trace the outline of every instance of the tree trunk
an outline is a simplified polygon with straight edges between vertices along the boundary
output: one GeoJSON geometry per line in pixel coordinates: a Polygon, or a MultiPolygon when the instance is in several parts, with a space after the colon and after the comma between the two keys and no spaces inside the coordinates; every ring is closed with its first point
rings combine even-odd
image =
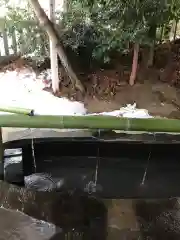
{"type": "Polygon", "coordinates": [[[12,46],[14,54],[17,55],[17,44],[16,35],[15,28],[13,28],[12,37],[12,46]]]}
{"type": "Polygon", "coordinates": [[[163,36],[165,41],[169,41],[170,39],[170,35],[171,29],[169,25],[169,23],[166,23],[164,26],[164,32],[163,36]]]}
{"type": "MultiPolygon", "coordinates": [[[[51,65],[52,83],[52,88],[54,93],[60,92],[59,91],[59,84],[58,67],[58,61],[56,47],[56,41],[55,43],[54,39],[50,38],[50,57],[51,65]]],[[[49,0],[49,18],[54,24],[55,22],[55,0],[49,0]]]]}
{"type": "Polygon", "coordinates": [[[19,38],[20,46],[19,44],[21,55],[24,55],[28,52],[27,47],[29,45],[26,45],[26,42],[24,38],[24,33],[25,29],[20,29],[22,30],[19,30],[20,37],[19,38]]]}
{"type": "Polygon", "coordinates": [[[41,56],[47,56],[46,48],[45,43],[44,37],[42,36],[42,32],[40,37],[41,49],[41,56]]]}
{"type": "Polygon", "coordinates": [[[175,42],[176,38],[177,27],[179,20],[177,18],[175,21],[175,25],[173,39],[175,42]]]}
{"type": "Polygon", "coordinates": [[[51,39],[53,39],[56,46],[56,50],[60,58],[61,62],[65,69],[72,82],[73,86],[80,90],[82,92],[84,92],[84,88],[80,80],[78,79],[71,66],[64,51],[64,49],[59,39],[59,37],[52,22],[50,21],[45,13],[41,7],[38,1],[39,0],[29,0],[39,21],[41,26],[45,29],[51,39]]]}
{"type": "Polygon", "coordinates": [[[150,47],[149,51],[149,55],[147,65],[147,67],[152,67],[154,62],[154,53],[155,45],[155,41],[153,41],[153,43],[150,47]]]}
{"type": "Polygon", "coordinates": [[[61,0],[62,5],[60,19],[61,17],[61,20],[60,25],[61,29],[65,29],[65,23],[63,18],[64,14],[66,14],[68,10],[68,6],[69,8],[68,3],[69,3],[68,0],[61,0]]]}
{"type": "Polygon", "coordinates": [[[133,60],[132,69],[130,77],[129,83],[132,87],[134,85],[137,73],[138,62],[139,48],[139,44],[137,43],[134,44],[134,49],[133,60]]]}
{"type": "Polygon", "coordinates": [[[3,37],[4,49],[6,57],[7,56],[9,56],[9,52],[8,39],[6,29],[3,29],[2,33],[3,37]]]}
{"type": "Polygon", "coordinates": [[[160,36],[159,43],[162,43],[164,32],[164,25],[161,26],[160,36]]]}
{"type": "Polygon", "coordinates": [[[151,25],[149,29],[149,33],[148,35],[151,40],[152,38],[152,43],[149,49],[149,54],[147,63],[147,67],[152,67],[154,62],[154,50],[155,46],[156,36],[157,25],[153,24],[155,25],[151,25]]]}

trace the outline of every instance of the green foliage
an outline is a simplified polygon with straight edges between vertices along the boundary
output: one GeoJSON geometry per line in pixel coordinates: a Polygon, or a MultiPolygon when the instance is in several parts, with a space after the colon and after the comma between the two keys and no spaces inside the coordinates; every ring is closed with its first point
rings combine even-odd
{"type": "Polygon", "coordinates": [[[33,11],[30,6],[28,1],[20,0],[18,5],[12,4],[15,3],[11,0],[8,1],[4,0],[6,1],[1,1],[1,6],[5,7],[7,8],[7,12],[5,18],[5,28],[8,34],[9,40],[11,39],[13,32],[15,32],[17,45],[17,50],[24,54],[31,54],[36,56],[47,55],[48,53],[48,39],[46,33],[43,31],[41,29],[35,21],[35,16],[33,11]]]}
{"type": "Polygon", "coordinates": [[[171,4],[170,5],[171,17],[172,21],[174,19],[179,19],[180,17],[180,1],[178,0],[172,0],[171,4]]]}
{"type": "MultiPolygon", "coordinates": [[[[138,43],[142,45],[152,45],[160,31],[161,26],[165,25],[168,33],[171,21],[180,17],[180,0],[98,0],[68,0],[68,7],[67,11],[63,13],[63,21],[61,13],[57,13],[57,18],[59,15],[59,23],[64,27],[63,31],[60,30],[63,43],[67,46],[72,48],[77,54],[80,54],[80,49],[84,48],[88,49],[88,56],[104,62],[109,62],[112,51],[118,51],[124,53],[126,53],[132,49],[128,47],[133,45],[128,43],[138,43]]],[[[19,1],[24,5],[22,9],[16,6],[11,8],[11,1],[5,1],[5,0],[0,2],[8,7],[7,20],[12,20],[7,26],[10,36],[14,30],[17,32],[17,41],[19,46],[26,43],[25,48],[28,53],[33,53],[36,55],[48,54],[48,39],[45,33],[36,25],[32,26],[27,23],[35,18],[33,12],[28,4],[28,1],[23,0],[19,1]],[[26,29],[22,34],[22,28],[26,29]]]]}
{"type": "Polygon", "coordinates": [[[127,43],[137,43],[145,45],[151,45],[156,35],[156,29],[171,19],[171,4],[165,0],[112,0],[114,1],[106,0],[75,0],[72,5],[73,6],[69,11],[64,19],[66,20],[68,30],[64,34],[68,33],[68,41],[66,43],[77,49],[85,43],[87,36],[82,29],[74,32],[75,26],[81,25],[86,32],[87,27],[93,29],[93,33],[90,39],[91,45],[95,46],[92,52],[92,56],[105,62],[110,61],[110,54],[112,51],[127,52],[130,50],[127,43]]]}

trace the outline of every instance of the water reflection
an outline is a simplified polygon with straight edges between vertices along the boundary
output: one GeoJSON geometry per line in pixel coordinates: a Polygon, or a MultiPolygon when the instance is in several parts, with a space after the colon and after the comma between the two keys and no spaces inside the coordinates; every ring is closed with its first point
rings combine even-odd
{"type": "Polygon", "coordinates": [[[25,240],[34,239],[41,240],[71,239],[75,240],[86,239],[118,240],[122,239],[129,240],[144,240],[169,239],[173,240],[180,239],[180,207],[178,199],[158,200],[104,200],[103,202],[94,198],[87,198],[84,196],[79,197],[78,195],[70,196],[65,194],[60,196],[58,193],[49,193],[35,192],[22,188],[15,187],[4,182],[0,182],[0,204],[7,209],[0,208],[0,229],[1,235],[0,239],[20,239],[25,240]],[[19,212],[10,210],[18,210],[27,214],[23,215],[19,212]],[[36,218],[34,219],[28,217],[27,215],[36,218]],[[69,231],[74,234],[69,235],[69,231]],[[38,220],[44,220],[44,222],[38,220]],[[61,227],[64,231],[63,233],[61,227]]]}

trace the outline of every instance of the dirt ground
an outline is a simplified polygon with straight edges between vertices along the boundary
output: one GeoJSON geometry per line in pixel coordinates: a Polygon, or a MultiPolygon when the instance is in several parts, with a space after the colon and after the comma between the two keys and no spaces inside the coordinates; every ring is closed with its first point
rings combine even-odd
{"type": "MultiPolygon", "coordinates": [[[[72,99],[83,101],[87,107],[89,112],[94,112],[109,111],[117,109],[127,104],[136,103],[138,108],[146,108],[151,115],[172,118],[180,118],[180,54],[179,50],[180,46],[180,41],[176,40],[175,42],[168,42],[156,46],[154,56],[154,63],[153,67],[147,68],[146,63],[146,57],[145,55],[146,49],[142,48],[140,51],[138,68],[136,81],[134,86],[130,86],[128,83],[131,70],[132,56],[116,56],[112,59],[112,63],[108,66],[101,67],[97,67],[88,71],[82,69],[82,66],[78,66],[74,68],[75,71],[81,80],[86,90],[85,96],[81,96],[81,94],[72,90],[70,81],[65,73],[61,66],[59,75],[60,81],[60,91],[58,96],[66,96],[72,99]]],[[[50,67],[46,61],[42,64],[44,69],[50,67]]],[[[75,63],[74,59],[69,58],[70,62],[75,63]]],[[[15,65],[22,66],[19,62],[15,65]]]]}
{"type": "MultiPolygon", "coordinates": [[[[136,80],[134,86],[130,86],[128,83],[131,70],[132,56],[117,56],[112,60],[112,64],[109,66],[105,66],[94,70],[89,73],[86,72],[81,75],[82,82],[86,89],[86,96],[81,99],[76,92],[75,97],[78,100],[83,100],[87,106],[88,110],[92,112],[109,111],[118,109],[124,105],[136,102],[138,107],[148,109],[151,114],[155,116],[159,116],[171,118],[179,118],[180,102],[180,51],[179,53],[180,43],[178,39],[174,42],[169,42],[156,46],[155,50],[153,67],[147,68],[146,64],[145,53],[146,49],[141,48],[139,56],[139,62],[136,80]]],[[[67,94],[70,98],[74,96],[68,88],[67,94]]],[[[61,80],[62,85],[66,81],[63,77],[61,80]]],[[[66,87],[59,93],[62,95],[66,87]]]]}
{"type": "MultiPolygon", "coordinates": [[[[90,71],[85,71],[79,65],[74,69],[85,87],[86,91],[85,96],[83,96],[77,91],[72,90],[71,82],[62,68],[62,66],[59,66],[60,91],[57,95],[60,97],[65,96],[71,99],[75,99],[84,102],[89,112],[96,112],[116,110],[125,105],[128,104],[136,103],[138,108],[144,108],[148,110],[151,115],[172,118],[180,118],[180,72],[180,55],[179,51],[180,45],[179,39],[175,42],[158,45],[155,50],[154,61],[154,66],[148,69],[145,65],[145,61],[143,57],[145,49],[141,49],[136,81],[134,86],[130,86],[128,83],[129,76],[131,71],[131,56],[117,56],[112,61],[112,65],[107,67],[94,69],[90,71]]],[[[14,57],[13,56],[0,63],[0,71],[11,70],[17,70],[25,67],[29,67],[37,73],[49,68],[50,68],[50,61],[46,59],[39,65],[31,59],[25,59],[14,57]]],[[[47,76],[44,76],[44,82],[47,82],[47,76]]],[[[53,91],[49,88],[44,88],[49,91],[53,91]]]]}
{"type": "Polygon", "coordinates": [[[172,118],[180,118],[180,89],[171,86],[167,83],[156,82],[156,83],[146,82],[142,84],[138,83],[132,87],[128,85],[122,86],[120,90],[114,97],[109,100],[102,100],[95,98],[97,97],[91,98],[89,97],[85,98],[85,103],[89,112],[96,112],[116,110],[125,105],[128,104],[136,103],[138,108],[144,108],[148,110],[150,114],[154,116],[158,116],[172,118]]]}

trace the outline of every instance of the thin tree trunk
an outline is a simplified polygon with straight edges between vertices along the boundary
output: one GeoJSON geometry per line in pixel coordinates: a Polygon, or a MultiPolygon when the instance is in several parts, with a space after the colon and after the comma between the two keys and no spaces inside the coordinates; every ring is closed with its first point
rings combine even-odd
{"type": "Polygon", "coordinates": [[[39,0],[29,0],[39,21],[41,26],[45,29],[51,39],[54,39],[54,44],[55,42],[57,52],[60,58],[61,62],[65,69],[67,73],[70,78],[73,85],[74,86],[82,92],[84,92],[84,88],[81,82],[77,77],[70,64],[64,51],[64,49],[59,39],[58,33],[57,32],[52,22],[50,21],[45,13],[41,7],[38,1],[39,0]]]}
{"type": "Polygon", "coordinates": [[[19,44],[21,55],[23,55],[27,53],[26,47],[26,43],[24,37],[24,30],[26,29],[21,28],[23,29],[19,30],[20,38],[19,36],[20,46],[19,44]]]}
{"type": "MultiPolygon", "coordinates": [[[[50,55],[51,65],[52,83],[52,88],[54,93],[60,92],[59,91],[59,84],[58,67],[58,61],[56,47],[56,41],[54,41],[54,39],[50,37],[50,55]]],[[[49,0],[49,18],[54,24],[55,20],[55,0],[49,0]]]]}
{"type": "MultiPolygon", "coordinates": [[[[68,10],[68,0],[62,0],[61,0],[62,4],[61,17],[61,22],[60,23],[61,29],[65,29],[65,25],[63,24],[65,24],[63,18],[64,14],[66,14],[68,10]]],[[[69,0],[70,1],[72,0],[69,0]]]]}
{"type": "Polygon", "coordinates": [[[148,35],[150,40],[151,39],[152,39],[152,43],[149,49],[149,54],[147,63],[147,67],[152,67],[154,62],[154,51],[156,39],[156,34],[157,26],[158,25],[154,24],[150,26],[148,35]]]}
{"type": "Polygon", "coordinates": [[[9,52],[8,39],[6,29],[3,29],[2,33],[3,37],[4,49],[6,57],[7,56],[9,56],[9,52]]]}
{"type": "Polygon", "coordinates": [[[17,55],[17,46],[16,33],[14,28],[13,27],[12,38],[12,45],[14,54],[17,55]]]}
{"type": "Polygon", "coordinates": [[[176,19],[175,21],[175,25],[173,39],[175,42],[176,38],[177,27],[179,20],[180,19],[176,19]]]}
{"type": "Polygon", "coordinates": [[[164,32],[164,25],[161,26],[160,38],[159,43],[162,43],[164,32]]]}
{"type": "Polygon", "coordinates": [[[40,39],[41,47],[41,56],[46,56],[47,55],[46,52],[45,42],[43,37],[41,33],[40,39]]]}
{"type": "Polygon", "coordinates": [[[149,55],[147,65],[147,67],[152,67],[154,62],[154,53],[155,45],[155,41],[153,41],[153,43],[150,47],[149,51],[149,55]]]}
{"type": "Polygon", "coordinates": [[[130,41],[127,41],[127,46],[126,46],[129,51],[130,49],[130,41]]]}
{"type": "Polygon", "coordinates": [[[139,44],[137,43],[134,44],[134,49],[133,60],[132,69],[129,82],[130,85],[133,86],[135,82],[137,74],[138,61],[139,49],[139,44]]]}
{"type": "Polygon", "coordinates": [[[164,26],[164,35],[163,36],[165,41],[171,40],[170,39],[170,35],[171,29],[168,23],[167,22],[164,26]]]}

